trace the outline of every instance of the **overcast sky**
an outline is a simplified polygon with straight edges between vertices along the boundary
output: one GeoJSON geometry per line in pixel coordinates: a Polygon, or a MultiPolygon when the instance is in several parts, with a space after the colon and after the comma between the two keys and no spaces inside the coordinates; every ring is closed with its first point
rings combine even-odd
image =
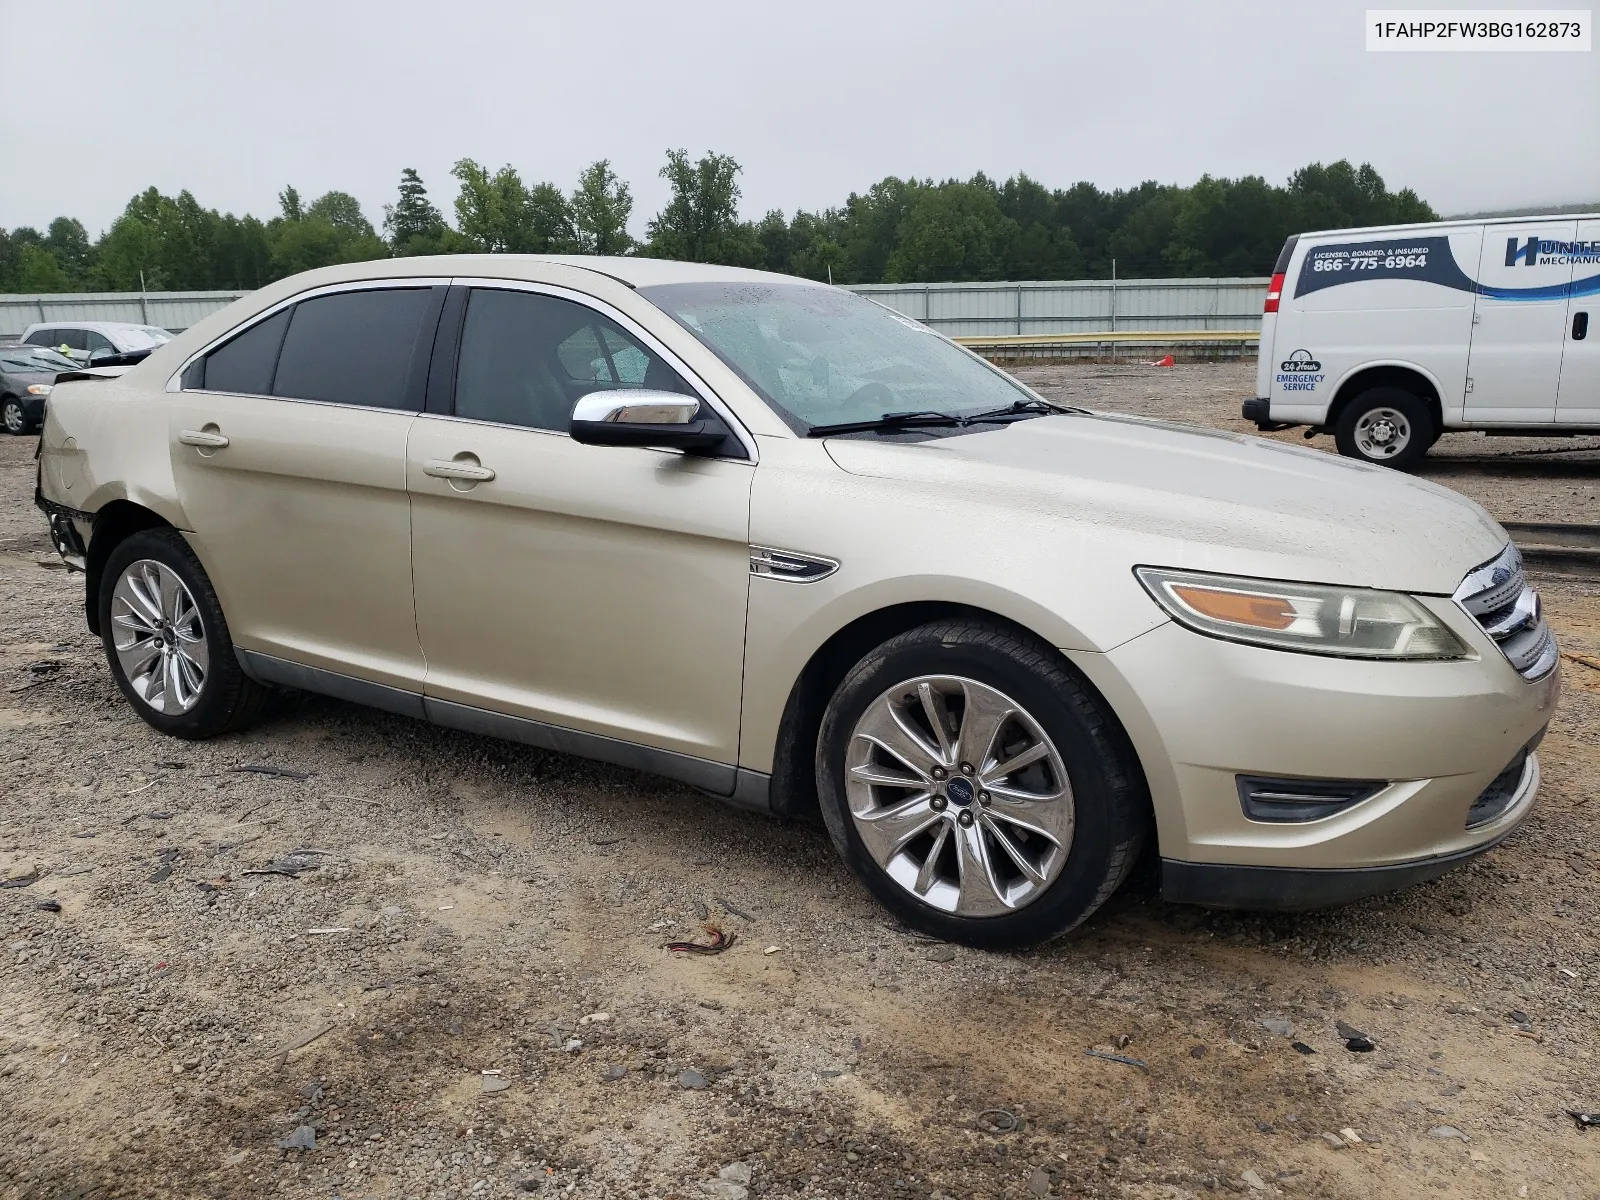
{"type": "Polygon", "coordinates": [[[59,213],[77,216],[97,235],[138,189],[191,190],[204,206],[270,217],[287,182],[309,199],[331,188],[353,192],[377,225],[404,166],[416,166],[447,216],[455,190],[448,168],[464,156],[569,188],[585,164],[606,157],[635,190],[635,234],[665,198],[658,174],[667,147],[732,154],[742,165],[743,212],[828,207],[888,174],[934,178],[1025,172],[1053,188],[1088,179],[1104,188],[1258,173],[1277,184],[1308,161],[1372,161],[1392,187],[1411,186],[1442,212],[1600,201],[1600,50],[1586,54],[1377,54],[1364,51],[1364,0],[1052,3],[744,0],[734,3],[501,0],[273,0],[257,4],[227,0],[0,0],[8,73],[0,104],[0,226],[43,225],[59,213]]]}

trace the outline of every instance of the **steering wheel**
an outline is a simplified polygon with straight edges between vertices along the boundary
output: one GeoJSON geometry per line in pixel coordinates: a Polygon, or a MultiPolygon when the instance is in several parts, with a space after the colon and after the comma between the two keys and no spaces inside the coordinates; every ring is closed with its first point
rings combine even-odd
{"type": "Polygon", "coordinates": [[[880,381],[870,381],[853,392],[846,400],[845,407],[852,407],[859,401],[865,404],[876,401],[881,412],[896,402],[896,396],[892,389],[880,381]]]}

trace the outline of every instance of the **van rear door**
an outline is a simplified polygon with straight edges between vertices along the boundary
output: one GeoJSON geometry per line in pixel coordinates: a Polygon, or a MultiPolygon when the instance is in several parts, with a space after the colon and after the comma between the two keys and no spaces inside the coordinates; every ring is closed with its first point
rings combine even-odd
{"type": "Polygon", "coordinates": [[[1574,251],[1571,289],[1556,414],[1557,424],[1600,427],[1600,329],[1595,322],[1600,316],[1600,219],[1579,221],[1574,251]]]}
{"type": "Polygon", "coordinates": [[[1554,423],[1569,305],[1568,286],[1572,278],[1571,255],[1562,251],[1576,238],[1577,221],[1557,219],[1486,226],[1477,278],[1478,287],[1468,373],[1470,391],[1465,398],[1465,417],[1470,425],[1530,425],[1554,423]]]}
{"type": "Polygon", "coordinates": [[[1258,347],[1258,371],[1255,396],[1263,398],[1269,397],[1273,374],[1273,349],[1279,308],[1289,266],[1300,235],[1296,234],[1287,238],[1275,263],[1263,309],[1261,332],[1258,347]]]}

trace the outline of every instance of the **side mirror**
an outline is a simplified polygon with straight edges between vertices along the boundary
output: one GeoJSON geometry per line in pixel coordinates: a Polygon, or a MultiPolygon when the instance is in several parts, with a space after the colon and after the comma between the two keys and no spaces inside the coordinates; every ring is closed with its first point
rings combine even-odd
{"type": "Polygon", "coordinates": [[[647,447],[707,451],[719,447],[731,434],[725,424],[715,416],[699,416],[701,405],[699,399],[679,393],[644,389],[619,389],[591,393],[578,400],[572,414],[569,431],[573,441],[591,445],[647,447]]]}

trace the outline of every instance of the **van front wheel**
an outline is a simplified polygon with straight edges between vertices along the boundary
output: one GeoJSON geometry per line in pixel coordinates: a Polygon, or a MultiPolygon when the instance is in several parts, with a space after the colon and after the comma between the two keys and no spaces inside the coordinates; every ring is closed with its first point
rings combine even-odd
{"type": "Polygon", "coordinates": [[[1437,437],[1433,419],[1425,403],[1414,393],[1399,387],[1375,387],[1357,396],[1341,412],[1335,429],[1337,446],[1341,455],[1382,466],[1403,470],[1409,469],[1422,459],[1437,437]]]}

